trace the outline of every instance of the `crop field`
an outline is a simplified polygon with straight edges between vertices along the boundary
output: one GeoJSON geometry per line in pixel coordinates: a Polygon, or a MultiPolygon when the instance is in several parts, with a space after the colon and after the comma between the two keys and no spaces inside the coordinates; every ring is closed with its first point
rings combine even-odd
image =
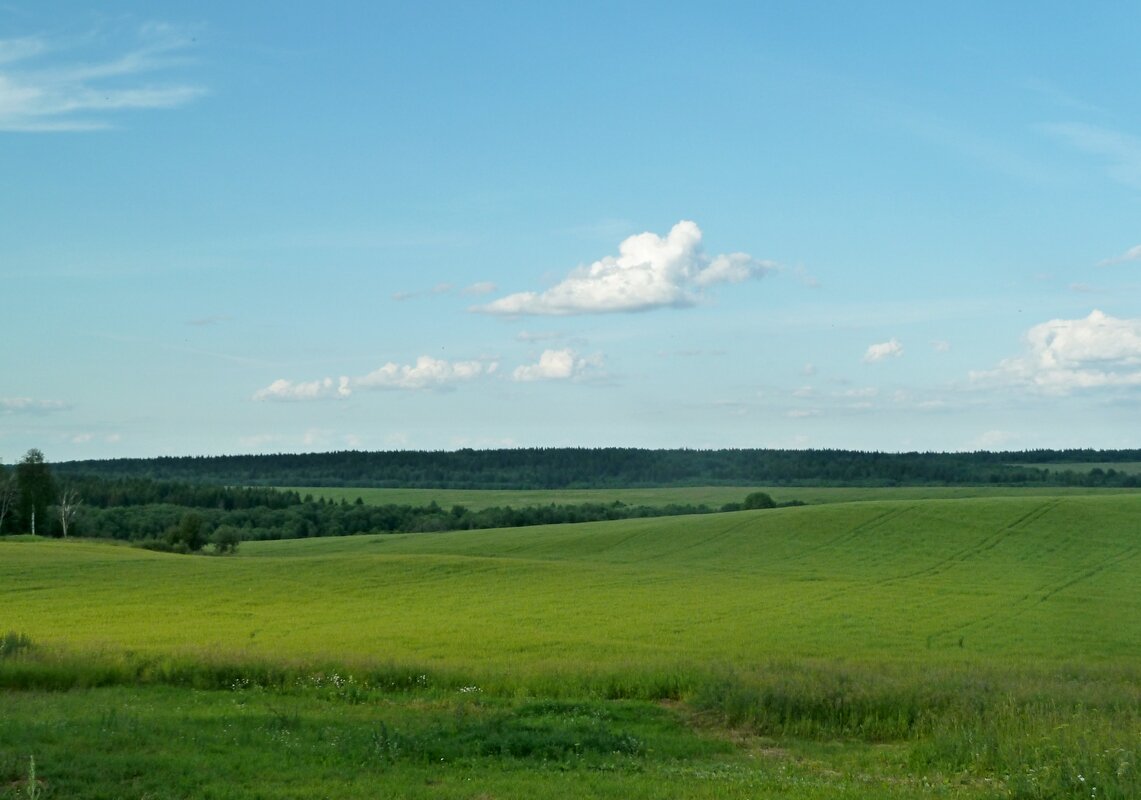
{"type": "Polygon", "coordinates": [[[1136,489],[1064,487],[1030,487],[1014,489],[997,486],[844,487],[695,486],[691,487],[539,490],[398,489],[384,488],[285,487],[304,495],[352,503],[358,499],[367,504],[425,506],[434,502],[444,509],[459,505],[476,511],[496,506],[526,507],[551,504],[568,505],[621,502],[629,506],[702,505],[715,509],[730,503],[740,503],[751,491],[765,491],[778,503],[801,502],[807,504],[841,503],[877,500],[961,499],[1010,496],[1013,490],[1020,497],[1053,497],[1078,495],[1135,493],[1136,489]]]}
{"type": "Polygon", "coordinates": [[[232,558],[178,556],[83,541],[0,541],[0,637],[0,683],[6,712],[0,722],[0,797],[43,789],[60,797],[517,797],[1137,797],[1141,786],[1141,494],[1063,495],[935,499],[899,498],[697,516],[496,530],[244,543],[232,558]]]}

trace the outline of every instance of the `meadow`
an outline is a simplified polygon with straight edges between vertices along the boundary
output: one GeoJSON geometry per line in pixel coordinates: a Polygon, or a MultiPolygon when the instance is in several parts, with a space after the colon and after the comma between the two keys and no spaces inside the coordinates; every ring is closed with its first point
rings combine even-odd
{"type": "Polygon", "coordinates": [[[25,796],[38,787],[62,797],[517,797],[662,797],[731,797],[1135,797],[1141,795],[1141,596],[1141,494],[1060,494],[935,498],[913,495],[757,511],[514,529],[243,543],[236,557],[181,557],[91,541],[0,540],[0,632],[0,677],[6,712],[0,723],[0,795],[25,796]]]}

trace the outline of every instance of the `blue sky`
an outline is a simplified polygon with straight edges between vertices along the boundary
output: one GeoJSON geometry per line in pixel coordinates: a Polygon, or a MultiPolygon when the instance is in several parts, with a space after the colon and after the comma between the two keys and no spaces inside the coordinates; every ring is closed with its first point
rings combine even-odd
{"type": "Polygon", "coordinates": [[[897,451],[1141,446],[1141,105],[1137,101],[1141,8],[1121,3],[436,3],[0,2],[0,461],[11,463],[36,446],[50,459],[360,449],[534,446],[835,447],[897,451]]]}

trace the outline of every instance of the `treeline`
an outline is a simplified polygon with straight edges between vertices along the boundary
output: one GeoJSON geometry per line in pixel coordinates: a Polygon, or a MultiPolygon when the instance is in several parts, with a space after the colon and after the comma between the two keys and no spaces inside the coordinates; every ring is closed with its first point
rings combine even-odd
{"type": "Polygon", "coordinates": [[[324,453],[98,460],[65,462],[54,466],[60,476],[92,475],[107,478],[144,478],[201,484],[259,486],[288,485],[362,487],[480,489],[554,489],[710,485],[843,485],[854,486],[1018,484],[1139,487],[1141,477],[1124,469],[1074,469],[1074,464],[1141,462],[1141,450],[1047,450],[957,453],[891,453],[821,449],[799,450],[740,449],[704,450],[651,450],[632,448],[522,448],[493,450],[423,451],[344,451],[324,453]]]}
{"type": "Polygon", "coordinates": [[[713,508],[706,505],[672,504],[661,507],[613,503],[553,504],[516,508],[505,506],[474,510],[458,505],[446,510],[434,502],[424,506],[400,505],[366,505],[359,497],[354,503],[302,496],[294,490],[180,482],[139,477],[107,477],[94,474],[55,475],[39,450],[31,450],[12,472],[0,474],[0,486],[11,491],[0,495],[0,532],[124,540],[154,549],[178,552],[198,552],[211,543],[217,553],[233,552],[243,540],[280,539],[379,533],[445,531],[571,523],[775,507],[772,497],[763,492],[751,492],[743,501],[713,508]]]}
{"type": "Polygon", "coordinates": [[[308,499],[284,508],[256,507],[229,510],[161,504],[86,509],[75,525],[73,535],[122,540],[161,550],[195,551],[210,543],[405,532],[430,532],[571,523],[688,514],[703,514],[721,510],[704,505],[632,506],[620,502],[514,508],[510,506],[473,510],[458,505],[446,510],[434,503],[425,506],[348,504],[308,499]]]}

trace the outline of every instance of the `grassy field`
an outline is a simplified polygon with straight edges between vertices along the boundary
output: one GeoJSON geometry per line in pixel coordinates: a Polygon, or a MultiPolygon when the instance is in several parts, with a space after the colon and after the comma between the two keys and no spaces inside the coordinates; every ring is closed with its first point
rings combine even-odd
{"type": "Polygon", "coordinates": [[[521,529],[245,543],[235,558],[185,557],[85,541],[0,541],[0,631],[13,630],[0,654],[5,713],[0,721],[0,796],[25,796],[32,757],[45,788],[61,797],[519,797],[661,797],[774,797],[1137,797],[1141,735],[1141,494],[874,500],[738,513],[521,529]]]}
{"type": "Polygon", "coordinates": [[[527,490],[407,489],[315,487],[284,487],[312,497],[352,503],[359,499],[368,504],[425,506],[433,502],[446,509],[459,505],[475,510],[499,506],[523,507],[553,504],[611,503],[617,501],[633,506],[642,505],[659,507],[671,504],[705,505],[715,509],[729,503],[741,503],[750,491],[766,491],[779,503],[798,501],[809,504],[840,503],[876,500],[954,499],[1016,496],[1023,497],[1052,497],[1077,495],[1135,493],[1134,489],[1092,489],[1077,487],[1043,487],[1017,488],[988,486],[872,487],[767,487],[699,486],[660,488],[614,489],[527,490]]]}

